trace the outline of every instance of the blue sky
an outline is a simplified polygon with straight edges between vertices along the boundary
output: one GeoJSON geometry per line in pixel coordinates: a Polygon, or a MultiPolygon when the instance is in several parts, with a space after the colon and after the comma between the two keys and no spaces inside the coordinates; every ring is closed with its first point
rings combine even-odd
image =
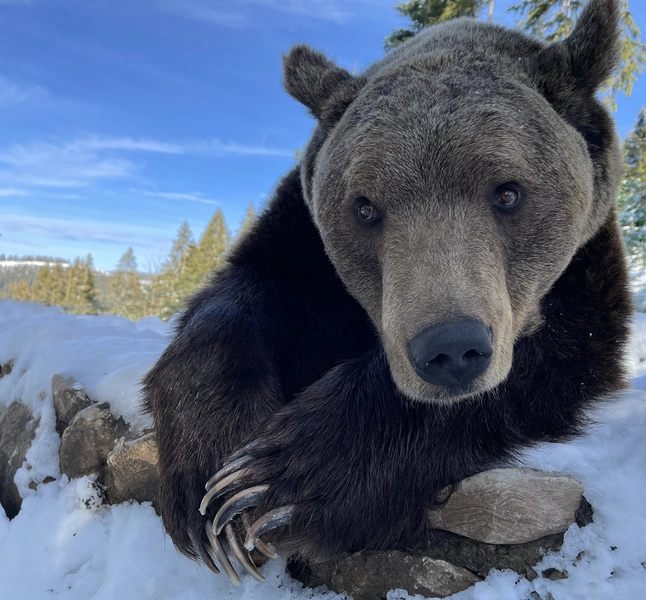
{"type": "MultiPolygon", "coordinates": [[[[133,246],[142,271],[162,263],[180,223],[186,219],[197,237],[214,211],[220,206],[234,232],[250,202],[260,207],[282,174],[294,164],[294,151],[304,145],[313,127],[312,119],[281,89],[281,55],[294,43],[304,41],[327,52],[346,68],[359,71],[383,55],[383,39],[392,29],[406,24],[392,7],[398,0],[0,0],[0,254],[43,254],[70,258],[92,252],[97,268],[112,269],[127,246],[133,246]]],[[[620,98],[617,120],[622,136],[629,130],[641,105],[646,103],[646,75],[634,88],[632,99],[620,98]]],[[[638,25],[646,32],[646,1],[630,0],[638,25]]],[[[495,20],[512,25],[515,19],[504,11],[512,0],[498,0],[495,20]]]]}

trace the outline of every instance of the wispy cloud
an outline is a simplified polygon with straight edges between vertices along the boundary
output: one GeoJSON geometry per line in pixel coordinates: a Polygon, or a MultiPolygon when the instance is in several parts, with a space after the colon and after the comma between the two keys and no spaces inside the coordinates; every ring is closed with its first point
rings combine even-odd
{"type": "Polygon", "coordinates": [[[343,23],[351,16],[350,12],[339,6],[348,3],[337,0],[238,0],[234,3],[225,3],[220,0],[184,0],[180,2],[173,0],[162,0],[159,5],[163,10],[186,18],[198,20],[218,25],[236,28],[246,27],[255,23],[254,17],[259,5],[275,11],[313,19],[343,23]]]}
{"type": "Polygon", "coordinates": [[[173,230],[168,230],[122,223],[108,223],[104,221],[59,219],[42,217],[11,215],[4,215],[0,213],[0,232],[7,232],[7,237],[19,239],[29,237],[40,239],[51,239],[72,242],[97,243],[114,243],[126,246],[131,245],[134,238],[143,246],[155,247],[166,243],[173,234],[173,230]]]}
{"type": "Polygon", "coordinates": [[[218,201],[204,197],[202,193],[198,192],[191,192],[187,193],[183,192],[156,192],[145,190],[134,189],[130,191],[135,194],[139,193],[143,195],[157,197],[165,199],[195,202],[210,205],[220,205],[218,201]]]}
{"type": "Polygon", "coordinates": [[[35,100],[45,98],[49,95],[43,87],[33,84],[16,81],[0,74],[0,108],[5,108],[26,103],[35,100]]]}
{"type": "Polygon", "coordinates": [[[24,196],[29,195],[27,191],[14,188],[0,188],[0,197],[7,197],[24,196]]]}
{"type": "Polygon", "coordinates": [[[141,170],[142,164],[133,160],[131,154],[203,155],[216,156],[263,156],[288,157],[294,155],[292,150],[225,142],[216,139],[178,142],[163,141],[147,138],[116,137],[92,135],[65,142],[52,142],[40,141],[29,144],[14,144],[0,150],[0,184],[11,186],[26,186],[60,188],[70,188],[87,186],[102,180],[128,179],[133,177],[141,170]]]}

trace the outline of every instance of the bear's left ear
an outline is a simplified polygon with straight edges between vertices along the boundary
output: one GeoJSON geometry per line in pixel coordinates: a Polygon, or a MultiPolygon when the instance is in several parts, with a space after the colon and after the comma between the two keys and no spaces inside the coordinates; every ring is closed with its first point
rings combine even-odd
{"type": "Polygon", "coordinates": [[[538,54],[538,69],[548,86],[557,88],[565,86],[571,91],[585,91],[593,95],[610,75],[618,63],[620,46],[619,12],[619,0],[590,0],[584,9],[571,34],[567,39],[552,44],[538,54]]]}
{"type": "Polygon", "coordinates": [[[314,117],[322,123],[330,127],[334,126],[365,84],[365,78],[352,76],[348,71],[339,67],[320,53],[303,44],[299,44],[291,48],[290,52],[283,57],[284,87],[289,94],[308,108],[314,117]]]}

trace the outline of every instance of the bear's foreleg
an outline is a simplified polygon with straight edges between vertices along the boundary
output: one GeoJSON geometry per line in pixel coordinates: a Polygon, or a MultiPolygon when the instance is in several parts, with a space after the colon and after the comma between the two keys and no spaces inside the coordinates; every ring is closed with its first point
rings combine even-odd
{"type": "Polygon", "coordinates": [[[214,517],[212,535],[221,535],[229,520],[244,511],[252,511],[252,525],[247,529],[245,544],[248,550],[258,543],[260,536],[280,526],[286,525],[279,538],[281,551],[321,560],[347,551],[383,548],[413,543],[425,529],[427,503],[420,499],[432,499],[443,483],[429,473],[435,469],[429,463],[429,408],[413,405],[401,397],[392,380],[383,351],[379,348],[356,359],[346,361],[330,371],[268,420],[260,436],[233,456],[234,461],[213,479],[221,483],[218,493],[232,495],[214,517]]]}

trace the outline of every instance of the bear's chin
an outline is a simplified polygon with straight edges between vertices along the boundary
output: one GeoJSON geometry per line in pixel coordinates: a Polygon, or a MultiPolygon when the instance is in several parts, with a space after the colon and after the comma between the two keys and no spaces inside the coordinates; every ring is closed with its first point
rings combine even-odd
{"type": "Polygon", "coordinates": [[[465,401],[479,401],[485,394],[494,390],[506,379],[507,375],[499,380],[492,383],[488,382],[483,379],[470,382],[462,386],[448,387],[432,386],[420,380],[422,385],[416,386],[413,391],[403,382],[399,383],[397,377],[393,372],[393,378],[396,386],[400,393],[409,400],[415,403],[434,404],[441,406],[449,406],[458,404],[465,401]]]}

